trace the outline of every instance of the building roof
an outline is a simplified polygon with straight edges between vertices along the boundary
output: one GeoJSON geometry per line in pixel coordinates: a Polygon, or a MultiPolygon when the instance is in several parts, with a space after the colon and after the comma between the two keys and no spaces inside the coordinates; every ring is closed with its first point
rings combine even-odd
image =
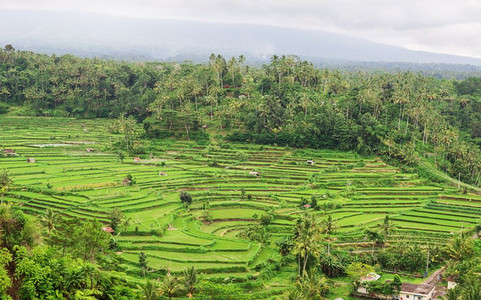
{"type": "Polygon", "coordinates": [[[4,153],[14,153],[16,152],[12,149],[6,149],[5,148],[4,153]]]}
{"type": "Polygon", "coordinates": [[[423,295],[428,295],[435,287],[435,285],[432,285],[424,283],[419,285],[417,284],[406,283],[402,283],[401,292],[416,294],[423,295]]]}
{"type": "Polygon", "coordinates": [[[372,272],[362,277],[361,278],[361,282],[370,281],[374,281],[378,280],[381,276],[379,274],[372,272]]]}
{"type": "Polygon", "coordinates": [[[101,229],[105,232],[109,233],[113,233],[115,232],[113,228],[109,227],[104,227],[101,229]]]}

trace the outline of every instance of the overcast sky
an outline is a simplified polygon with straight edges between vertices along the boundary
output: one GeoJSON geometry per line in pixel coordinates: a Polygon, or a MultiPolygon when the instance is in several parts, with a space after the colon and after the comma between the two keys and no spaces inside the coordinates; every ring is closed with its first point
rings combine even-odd
{"type": "Polygon", "coordinates": [[[404,47],[410,49],[477,57],[481,57],[481,0],[80,0],[0,0],[0,9],[16,9],[60,11],[94,12],[145,18],[163,18],[221,22],[248,23],[308,29],[316,29],[349,35],[387,44],[404,47]]]}

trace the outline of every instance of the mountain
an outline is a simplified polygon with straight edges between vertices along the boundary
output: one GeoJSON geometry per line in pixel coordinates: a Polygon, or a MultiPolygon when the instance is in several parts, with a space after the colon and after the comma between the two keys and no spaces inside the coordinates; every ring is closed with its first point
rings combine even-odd
{"type": "Polygon", "coordinates": [[[69,53],[81,56],[143,61],[150,60],[173,61],[186,60],[199,61],[206,60],[211,53],[220,53],[226,56],[235,56],[244,54],[249,62],[267,62],[272,54],[294,54],[314,62],[323,60],[352,61],[466,64],[481,66],[481,59],[468,57],[409,50],[399,47],[385,45],[358,38],[316,30],[307,30],[248,24],[236,24],[158,19],[143,19],[90,13],[22,11],[5,11],[0,11],[0,45],[11,44],[18,50],[30,50],[50,54],[54,53],[59,55],[69,53]]]}

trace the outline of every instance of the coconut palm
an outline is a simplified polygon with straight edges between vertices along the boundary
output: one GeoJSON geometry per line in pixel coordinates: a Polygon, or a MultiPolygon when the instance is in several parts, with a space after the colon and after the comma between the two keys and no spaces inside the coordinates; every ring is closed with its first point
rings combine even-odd
{"type": "Polygon", "coordinates": [[[481,300],[481,284],[480,280],[474,277],[468,277],[463,287],[462,299],[465,300],[481,300]]]}
{"type": "Polygon", "coordinates": [[[142,299],[145,300],[155,300],[159,298],[159,290],[157,282],[150,280],[148,280],[144,285],[140,286],[137,288],[141,289],[142,295],[142,299]]]}
{"type": "Polygon", "coordinates": [[[456,300],[460,299],[461,294],[460,291],[459,287],[454,287],[456,288],[449,289],[444,297],[442,297],[442,299],[447,300],[456,300]]]}
{"type": "MultiPolygon", "coordinates": [[[[392,230],[393,226],[392,222],[390,220],[389,215],[386,215],[383,221],[380,225],[380,228],[383,233],[385,240],[387,240],[392,230]]],[[[387,243],[383,243],[383,247],[385,247],[385,244],[387,243]]]]}
{"type": "Polygon", "coordinates": [[[44,214],[41,219],[42,222],[47,228],[50,235],[51,231],[55,228],[55,225],[59,219],[59,215],[58,215],[51,209],[46,209],[46,210],[44,214]]]}
{"type": "Polygon", "coordinates": [[[159,290],[161,294],[168,296],[170,300],[175,294],[181,290],[181,286],[178,279],[174,277],[169,273],[164,278],[161,285],[159,290]]]}
{"type": "Polygon", "coordinates": [[[317,221],[313,215],[306,214],[302,218],[298,220],[296,227],[296,232],[294,244],[293,253],[298,256],[298,276],[304,276],[306,271],[307,264],[309,257],[318,257],[320,253],[320,240],[321,238],[319,229],[319,225],[317,221]]]}
{"type": "Polygon", "coordinates": [[[195,286],[198,282],[199,280],[197,271],[196,271],[194,266],[183,271],[183,276],[182,280],[185,287],[189,294],[192,295],[195,291],[195,286]]]}
{"type": "Polygon", "coordinates": [[[334,220],[333,220],[331,215],[330,214],[327,218],[322,221],[322,228],[321,232],[325,234],[327,234],[328,248],[328,254],[330,254],[330,241],[331,243],[330,235],[334,233],[336,228],[336,225],[334,220]]]}

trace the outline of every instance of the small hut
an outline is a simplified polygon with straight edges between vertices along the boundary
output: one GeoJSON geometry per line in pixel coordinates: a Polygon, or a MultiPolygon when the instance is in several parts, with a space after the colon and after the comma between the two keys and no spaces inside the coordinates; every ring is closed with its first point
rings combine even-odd
{"type": "Polygon", "coordinates": [[[108,226],[109,227],[103,227],[102,229],[104,232],[113,234],[115,232],[113,228],[108,226]]]}
{"type": "Polygon", "coordinates": [[[159,174],[159,176],[167,176],[167,173],[160,171],[159,174]]]}
{"type": "Polygon", "coordinates": [[[255,176],[260,176],[261,173],[260,172],[252,171],[248,174],[255,176]]]}
{"type": "Polygon", "coordinates": [[[314,165],[315,164],[313,160],[308,160],[305,162],[309,165],[314,165]]]}
{"type": "Polygon", "coordinates": [[[87,147],[86,152],[94,152],[94,149],[92,148],[88,148],[87,147]]]}
{"type": "Polygon", "coordinates": [[[452,289],[456,287],[458,285],[456,281],[455,281],[457,277],[454,275],[452,275],[446,278],[447,283],[447,287],[448,289],[452,289]]]}
{"type": "Polygon", "coordinates": [[[132,180],[128,179],[129,178],[124,178],[123,181],[122,181],[125,186],[132,185],[132,180]]]}
{"type": "Polygon", "coordinates": [[[304,204],[303,207],[305,208],[309,208],[312,206],[309,204],[304,204]]]}
{"type": "Polygon", "coordinates": [[[27,158],[27,162],[30,163],[35,163],[36,162],[34,158],[27,158]]]}
{"type": "Polygon", "coordinates": [[[208,128],[208,125],[202,125],[202,129],[204,130],[208,128]]]}
{"type": "Polygon", "coordinates": [[[83,129],[84,132],[88,132],[88,129],[86,128],[83,129]]]}
{"type": "Polygon", "coordinates": [[[140,162],[140,157],[135,157],[133,160],[133,162],[140,162]]]}
{"type": "Polygon", "coordinates": [[[3,151],[5,155],[10,155],[15,156],[17,155],[15,151],[12,149],[6,149],[3,151]]]}

